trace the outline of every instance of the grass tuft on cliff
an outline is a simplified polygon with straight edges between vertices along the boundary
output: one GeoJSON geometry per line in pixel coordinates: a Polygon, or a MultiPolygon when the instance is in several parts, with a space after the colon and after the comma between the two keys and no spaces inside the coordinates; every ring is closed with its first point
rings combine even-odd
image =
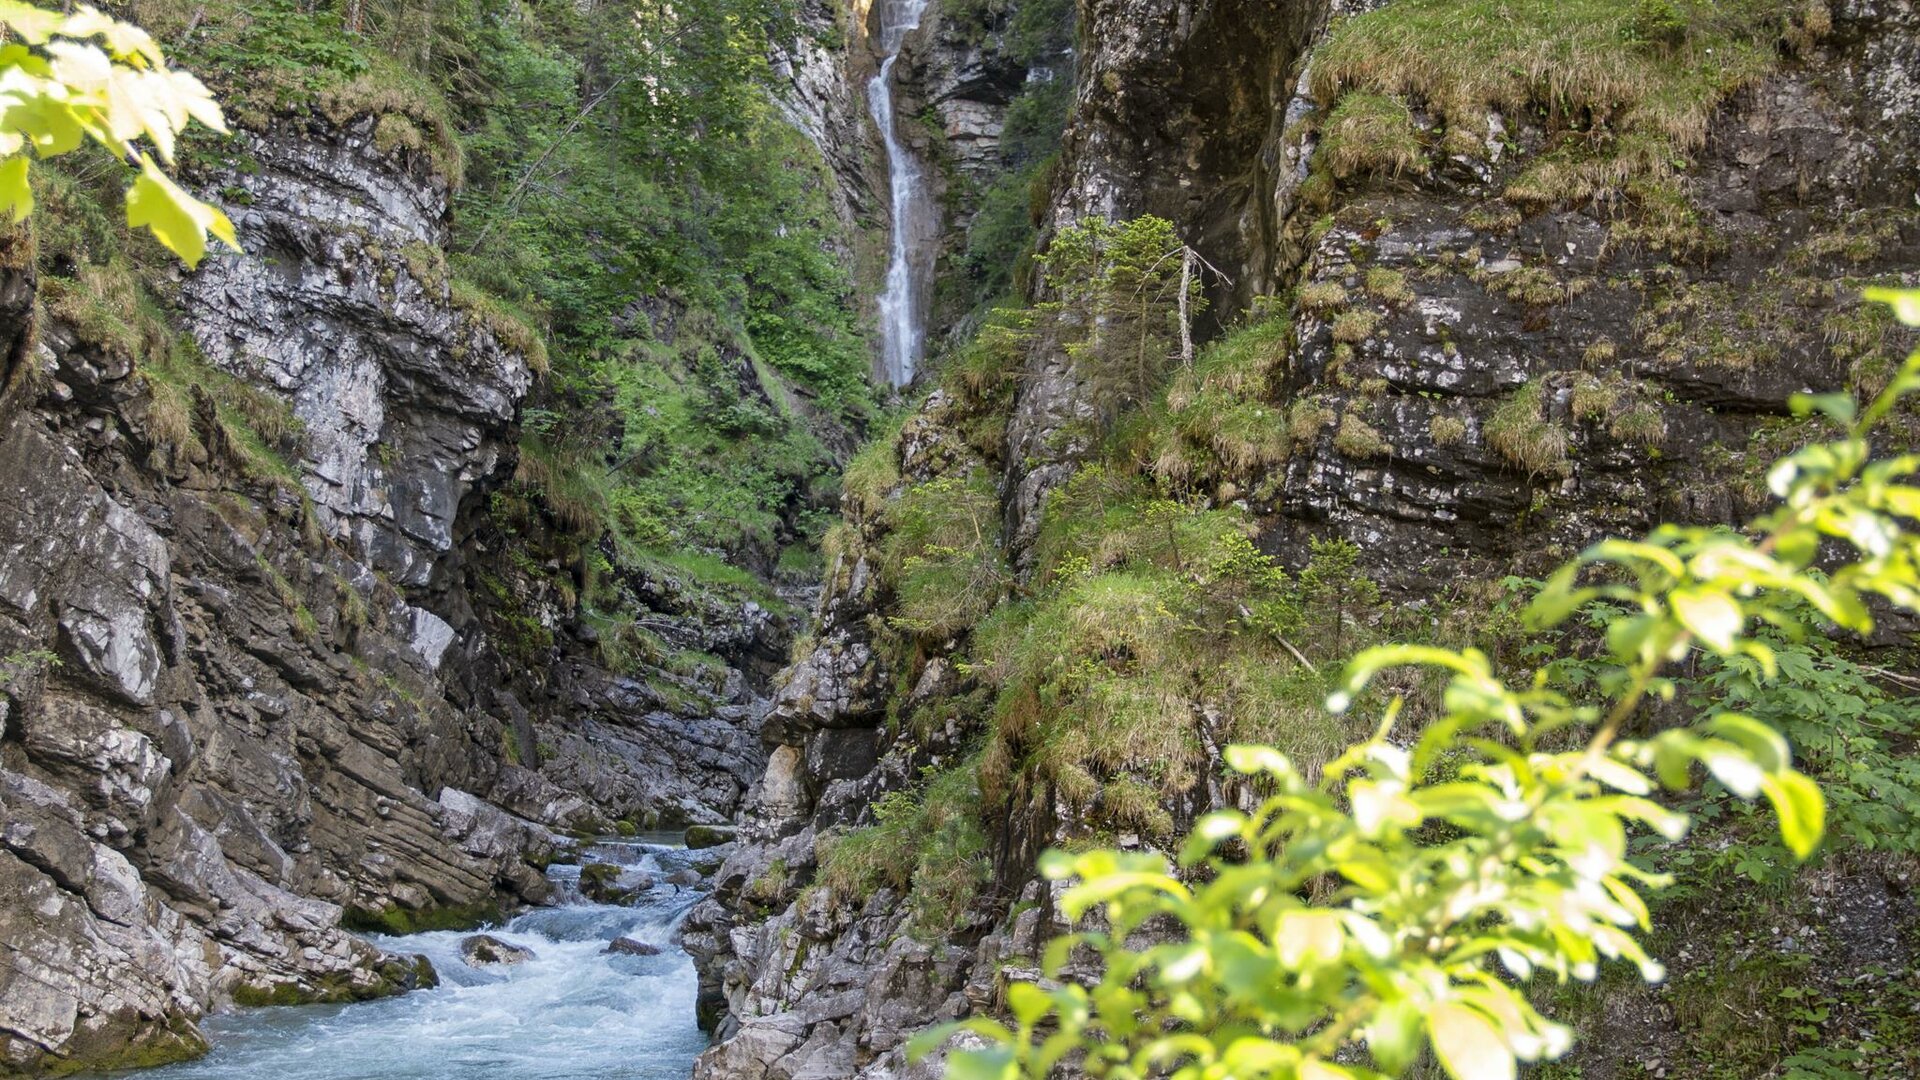
{"type": "Polygon", "coordinates": [[[1486,154],[1490,114],[1531,115],[1567,137],[1513,181],[1506,195],[1523,203],[1558,204],[1623,192],[1634,182],[1661,182],[1704,143],[1710,117],[1729,95],[1775,69],[1784,48],[1802,48],[1827,31],[1831,18],[1820,0],[1400,0],[1337,23],[1314,55],[1309,77],[1312,94],[1329,113],[1326,150],[1337,177],[1358,171],[1417,172],[1409,108],[1416,105],[1433,113],[1445,152],[1486,154]]]}

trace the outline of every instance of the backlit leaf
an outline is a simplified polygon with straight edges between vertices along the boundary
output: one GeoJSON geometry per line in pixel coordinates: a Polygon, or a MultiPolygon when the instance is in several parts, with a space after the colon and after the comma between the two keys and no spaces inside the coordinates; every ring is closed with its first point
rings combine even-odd
{"type": "Polygon", "coordinates": [[[1826,804],[1820,788],[1811,778],[1791,770],[1767,775],[1761,784],[1780,821],[1782,840],[1797,858],[1805,859],[1817,848],[1825,832],[1826,804]]]}
{"type": "Polygon", "coordinates": [[[1718,652],[1732,651],[1735,637],[1741,629],[1743,618],[1739,605],[1728,595],[1713,589],[1675,589],[1670,598],[1674,613],[1687,628],[1708,647],[1718,652]]]}
{"type": "Polygon", "coordinates": [[[28,176],[29,162],[25,155],[17,153],[0,163],[0,211],[9,212],[12,221],[19,222],[31,213],[34,203],[31,187],[28,176]]]}
{"type": "Polygon", "coordinates": [[[1508,1045],[1494,1025],[1483,1013],[1455,1002],[1443,1002],[1433,1007],[1427,1018],[1428,1032],[1436,1054],[1448,1074],[1456,1080],[1514,1080],[1516,1073],[1515,1059],[1508,1045]]]}

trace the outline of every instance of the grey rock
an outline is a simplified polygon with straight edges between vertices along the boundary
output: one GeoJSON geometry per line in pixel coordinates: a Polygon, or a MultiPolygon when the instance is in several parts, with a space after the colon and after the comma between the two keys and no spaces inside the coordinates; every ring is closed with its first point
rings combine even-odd
{"type": "Polygon", "coordinates": [[[684,837],[687,848],[694,850],[716,847],[731,841],[735,835],[735,830],[729,827],[713,825],[694,825],[687,829],[684,837]]]}
{"type": "Polygon", "coordinates": [[[473,967],[494,966],[513,966],[536,959],[536,953],[528,948],[512,944],[490,935],[481,934],[463,938],[459,944],[461,956],[468,965],[473,967]]]}
{"type": "Polygon", "coordinates": [[[651,956],[660,955],[661,947],[627,937],[619,937],[610,942],[602,951],[606,954],[637,956],[651,956]]]}

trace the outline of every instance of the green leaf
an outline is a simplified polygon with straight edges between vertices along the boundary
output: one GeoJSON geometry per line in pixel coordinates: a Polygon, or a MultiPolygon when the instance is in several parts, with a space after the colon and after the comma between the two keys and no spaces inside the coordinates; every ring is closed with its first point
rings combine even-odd
{"type": "Polygon", "coordinates": [[[1376,1063],[1389,1074],[1397,1075],[1411,1066],[1419,1052],[1422,1016],[1417,1006],[1406,998],[1395,998],[1383,1002],[1365,1029],[1366,1044],[1376,1063]]]}
{"type": "Polygon", "coordinates": [[[948,1040],[951,1036],[963,1027],[959,1022],[947,1022],[922,1031],[909,1040],[906,1051],[909,1061],[917,1061],[936,1050],[948,1040]]]}
{"type": "Polygon", "coordinates": [[[1751,798],[1759,793],[1766,774],[1745,751],[1735,749],[1725,743],[1711,744],[1699,757],[1712,775],[1731,791],[1742,798],[1751,798]]]}
{"type": "Polygon", "coordinates": [[[17,153],[0,163],[0,210],[10,209],[12,221],[18,223],[31,213],[34,203],[31,187],[28,177],[29,161],[25,153],[17,153]]]}
{"type": "Polygon", "coordinates": [[[1812,779],[1796,771],[1788,770],[1770,774],[1762,779],[1761,785],[1780,820],[1782,840],[1798,859],[1807,859],[1818,846],[1825,832],[1826,803],[1820,788],[1812,779]]]}
{"type": "Polygon", "coordinates": [[[1910,326],[1920,326],[1920,289],[1879,288],[1865,289],[1864,298],[1869,301],[1888,304],[1892,307],[1896,318],[1903,323],[1910,326]]]}
{"type": "Polygon", "coordinates": [[[1012,1080],[1019,1075],[1014,1053],[1010,1048],[1002,1046],[983,1049],[956,1052],[950,1056],[947,1063],[946,1076],[951,1080],[1012,1080]]]}
{"type": "Polygon", "coordinates": [[[1551,576],[1527,607],[1523,617],[1531,629],[1546,629],[1557,625],[1595,595],[1595,589],[1575,589],[1574,584],[1580,569],[1580,563],[1568,563],[1551,576]]]}
{"type": "Polygon", "coordinates": [[[1238,772],[1249,775],[1264,773],[1277,776],[1291,775],[1293,771],[1291,763],[1284,754],[1271,747],[1255,745],[1235,744],[1227,747],[1224,756],[1228,766],[1238,772]]]}
{"type": "Polygon", "coordinates": [[[1632,795],[1645,795],[1652,790],[1652,783],[1639,771],[1610,758],[1600,757],[1589,763],[1589,773],[1597,780],[1609,786],[1632,795]]]}
{"type": "Polygon", "coordinates": [[[1006,992],[1007,1002],[1017,1021],[1024,1027],[1031,1026],[1050,1011],[1053,1005],[1051,996],[1034,984],[1026,982],[1014,982],[1009,985],[1006,992]]]}
{"type": "Polygon", "coordinates": [[[1427,1018],[1429,1035],[1440,1062],[1454,1080],[1514,1080],[1517,1072],[1514,1057],[1498,1029],[1486,1015],[1470,1007],[1449,1001],[1434,1005],[1427,1018]]]}
{"type": "Polygon", "coordinates": [[[1791,395],[1788,406],[1795,416],[1803,418],[1815,412],[1825,415],[1843,425],[1850,425],[1856,416],[1857,405],[1851,395],[1843,392],[1833,392],[1819,395],[1802,393],[1791,395]]]}
{"type": "Polygon", "coordinates": [[[1729,712],[1715,715],[1702,725],[1707,731],[1737,744],[1748,751],[1758,768],[1770,773],[1787,769],[1791,762],[1790,749],[1785,739],[1771,727],[1743,714],[1729,712]]]}
{"type": "Polygon", "coordinates": [[[236,250],[240,250],[231,223],[219,209],[194,198],[176,185],[148,159],[142,157],[142,170],[127,194],[127,218],[129,227],[148,227],[161,243],[181,258],[190,268],[196,266],[205,253],[209,232],[236,250]]]}
{"type": "Polygon", "coordinates": [[[78,147],[85,138],[85,129],[72,104],[42,95],[13,96],[0,114],[0,128],[23,135],[33,146],[36,153],[43,158],[64,154],[78,147]]]}
{"type": "Polygon", "coordinates": [[[1683,625],[1712,650],[1723,653],[1731,651],[1743,622],[1743,617],[1739,604],[1725,593],[1709,589],[1684,588],[1674,590],[1669,597],[1674,612],[1683,625]]]}

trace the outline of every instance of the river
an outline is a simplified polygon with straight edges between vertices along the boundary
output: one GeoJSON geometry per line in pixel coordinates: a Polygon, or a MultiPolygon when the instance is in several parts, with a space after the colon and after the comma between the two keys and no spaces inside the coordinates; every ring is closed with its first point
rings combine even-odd
{"type": "MultiPolygon", "coordinates": [[[[707,1040],[695,1023],[696,974],[691,960],[673,940],[678,921],[701,894],[695,888],[658,883],[629,907],[586,902],[577,895],[578,867],[556,866],[549,870],[564,901],[557,907],[534,909],[486,933],[536,954],[521,965],[472,967],[463,962],[459,943],[469,932],[435,932],[371,939],[389,951],[426,954],[441,977],[439,987],[361,1004],[243,1009],[209,1018],[203,1026],[213,1050],[198,1061],[117,1076],[161,1080],[684,1080],[707,1040]],[[608,955],[602,950],[621,935],[660,947],[656,956],[608,955]]],[[[685,850],[639,841],[608,841],[592,846],[591,858],[625,864],[660,879],[689,864],[685,850]]]]}

